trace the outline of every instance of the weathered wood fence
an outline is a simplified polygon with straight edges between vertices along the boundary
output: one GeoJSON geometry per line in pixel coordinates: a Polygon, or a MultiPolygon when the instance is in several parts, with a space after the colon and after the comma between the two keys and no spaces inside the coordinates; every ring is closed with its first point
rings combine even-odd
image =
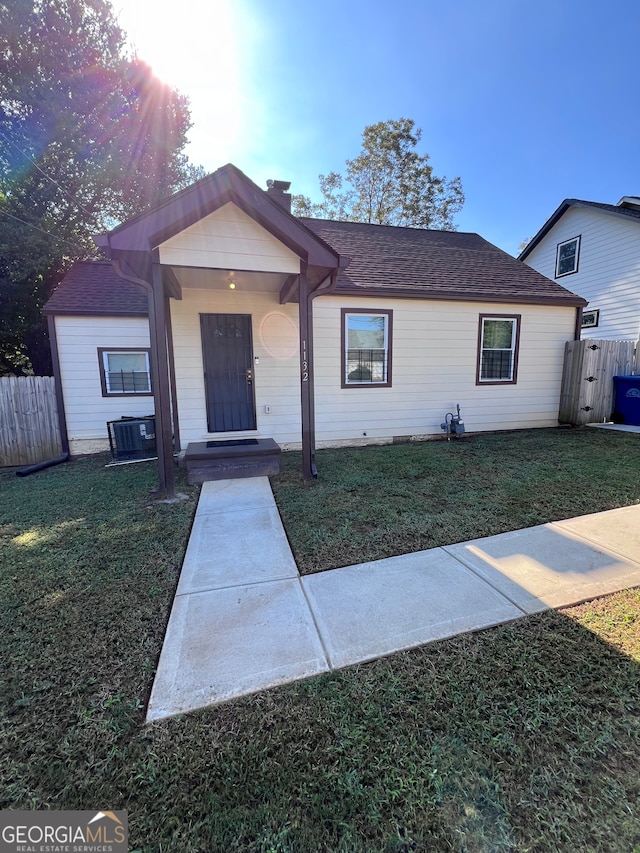
{"type": "Polygon", "coordinates": [[[34,464],[58,456],[62,453],[55,391],[55,380],[51,377],[2,377],[0,381],[0,466],[14,466],[34,464]]]}
{"type": "Polygon", "coordinates": [[[614,388],[613,377],[617,375],[640,375],[640,342],[601,340],[568,341],[565,346],[565,357],[559,409],[559,422],[580,425],[603,422],[611,418],[614,404],[614,388]]]}

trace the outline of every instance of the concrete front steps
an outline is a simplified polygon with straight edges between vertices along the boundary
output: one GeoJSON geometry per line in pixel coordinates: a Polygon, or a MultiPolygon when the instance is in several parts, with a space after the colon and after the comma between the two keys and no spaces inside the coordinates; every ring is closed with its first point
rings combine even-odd
{"type": "Polygon", "coordinates": [[[210,481],[278,475],[281,449],[272,438],[258,439],[220,440],[189,443],[184,458],[189,484],[194,485],[210,481]]]}

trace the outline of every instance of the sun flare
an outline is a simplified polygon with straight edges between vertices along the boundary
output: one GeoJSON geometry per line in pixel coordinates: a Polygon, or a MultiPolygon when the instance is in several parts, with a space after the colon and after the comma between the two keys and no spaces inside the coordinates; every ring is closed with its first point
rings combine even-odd
{"type": "Polygon", "coordinates": [[[237,0],[184,0],[178,4],[173,0],[114,0],[114,10],[134,52],[151,66],[156,76],[189,97],[193,123],[198,127],[198,138],[207,142],[196,144],[194,134],[188,153],[193,162],[203,164],[207,170],[212,170],[233,158],[243,147],[247,123],[246,82],[243,78],[244,67],[242,58],[252,33],[252,26],[237,0]]]}

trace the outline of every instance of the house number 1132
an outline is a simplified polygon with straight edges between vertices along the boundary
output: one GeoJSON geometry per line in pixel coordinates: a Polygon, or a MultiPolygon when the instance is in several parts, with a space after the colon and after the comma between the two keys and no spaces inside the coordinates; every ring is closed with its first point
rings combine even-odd
{"type": "Polygon", "coordinates": [[[308,374],[308,369],[307,350],[306,341],[303,341],[302,358],[302,382],[308,382],[309,372],[308,374]]]}

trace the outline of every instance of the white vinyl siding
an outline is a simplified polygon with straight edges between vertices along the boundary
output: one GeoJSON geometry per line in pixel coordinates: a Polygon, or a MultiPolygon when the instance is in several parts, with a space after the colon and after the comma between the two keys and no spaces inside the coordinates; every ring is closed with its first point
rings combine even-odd
{"type": "Polygon", "coordinates": [[[160,262],[169,265],[238,270],[289,273],[300,273],[300,260],[297,255],[231,202],[163,243],[159,246],[160,262]]]}
{"type": "Polygon", "coordinates": [[[598,329],[583,328],[581,338],[595,338],[615,340],[637,340],[640,335],[640,221],[627,220],[620,216],[592,208],[570,207],[526,258],[524,262],[553,280],[555,273],[557,244],[581,234],[578,272],[561,279],[562,285],[589,301],[588,310],[599,310],[598,329]]]}
{"type": "Polygon", "coordinates": [[[108,449],[107,422],[125,416],[144,416],[154,413],[154,396],[125,396],[103,397],[100,376],[100,365],[97,349],[101,348],[111,351],[139,348],[146,349],[150,346],[147,318],[113,317],[109,318],[56,316],[55,323],[60,363],[61,381],[65,404],[65,412],[71,453],[91,452],[108,449]]]}
{"type": "Polygon", "coordinates": [[[314,319],[316,435],[318,446],[352,442],[389,441],[394,437],[424,437],[442,434],[440,426],[445,414],[460,404],[468,432],[556,426],[565,342],[574,338],[575,308],[524,306],[505,305],[392,299],[385,300],[385,307],[393,310],[393,387],[361,387],[356,394],[350,388],[341,388],[341,354],[339,345],[341,309],[353,307],[380,309],[380,299],[350,299],[327,296],[314,300],[314,319]],[[479,314],[506,314],[514,318],[516,313],[521,316],[517,384],[476,385],[479,314]]]}
{"type": "MultiPolygon", "coordinates": [[[[426,437],[443,435],[440,426],[445,414],[460,404],[468,432],[556,426],[565,341],[573,338],[575,308],[517,306],[521,318],[517,385],[476,385],[479,316],[497,313],[515,316],[511,305],[390,299],[386,300],[324,296],[314,300],[314,344],[316,432],[317,446],[391,441],[395,437],[426,437]],[[375,314],[382,308],[393,311],[393,387],[342,388],[341,309],[365,309],[375,314]]],[[[300,368],[297,304],[279,305],[278,294],[184,288],[182,300],[171,300],[181,445],[218,437],[207,432],[199,313],[250,313],[253,327],[257,428],[250,436],[274,438],[284,449],[300,447],[301,434],[300,368]]],[[[153,413],[153,397],[102,397],[96,348],[149,348],[149,335],[145,318],[56,317],[56,324],[71,453],[107,449],[106,422],[124,416],[145,416],[153,413]]],[[[247,433],[224,434],[223,438],[248,437],[247,433]]]]}

